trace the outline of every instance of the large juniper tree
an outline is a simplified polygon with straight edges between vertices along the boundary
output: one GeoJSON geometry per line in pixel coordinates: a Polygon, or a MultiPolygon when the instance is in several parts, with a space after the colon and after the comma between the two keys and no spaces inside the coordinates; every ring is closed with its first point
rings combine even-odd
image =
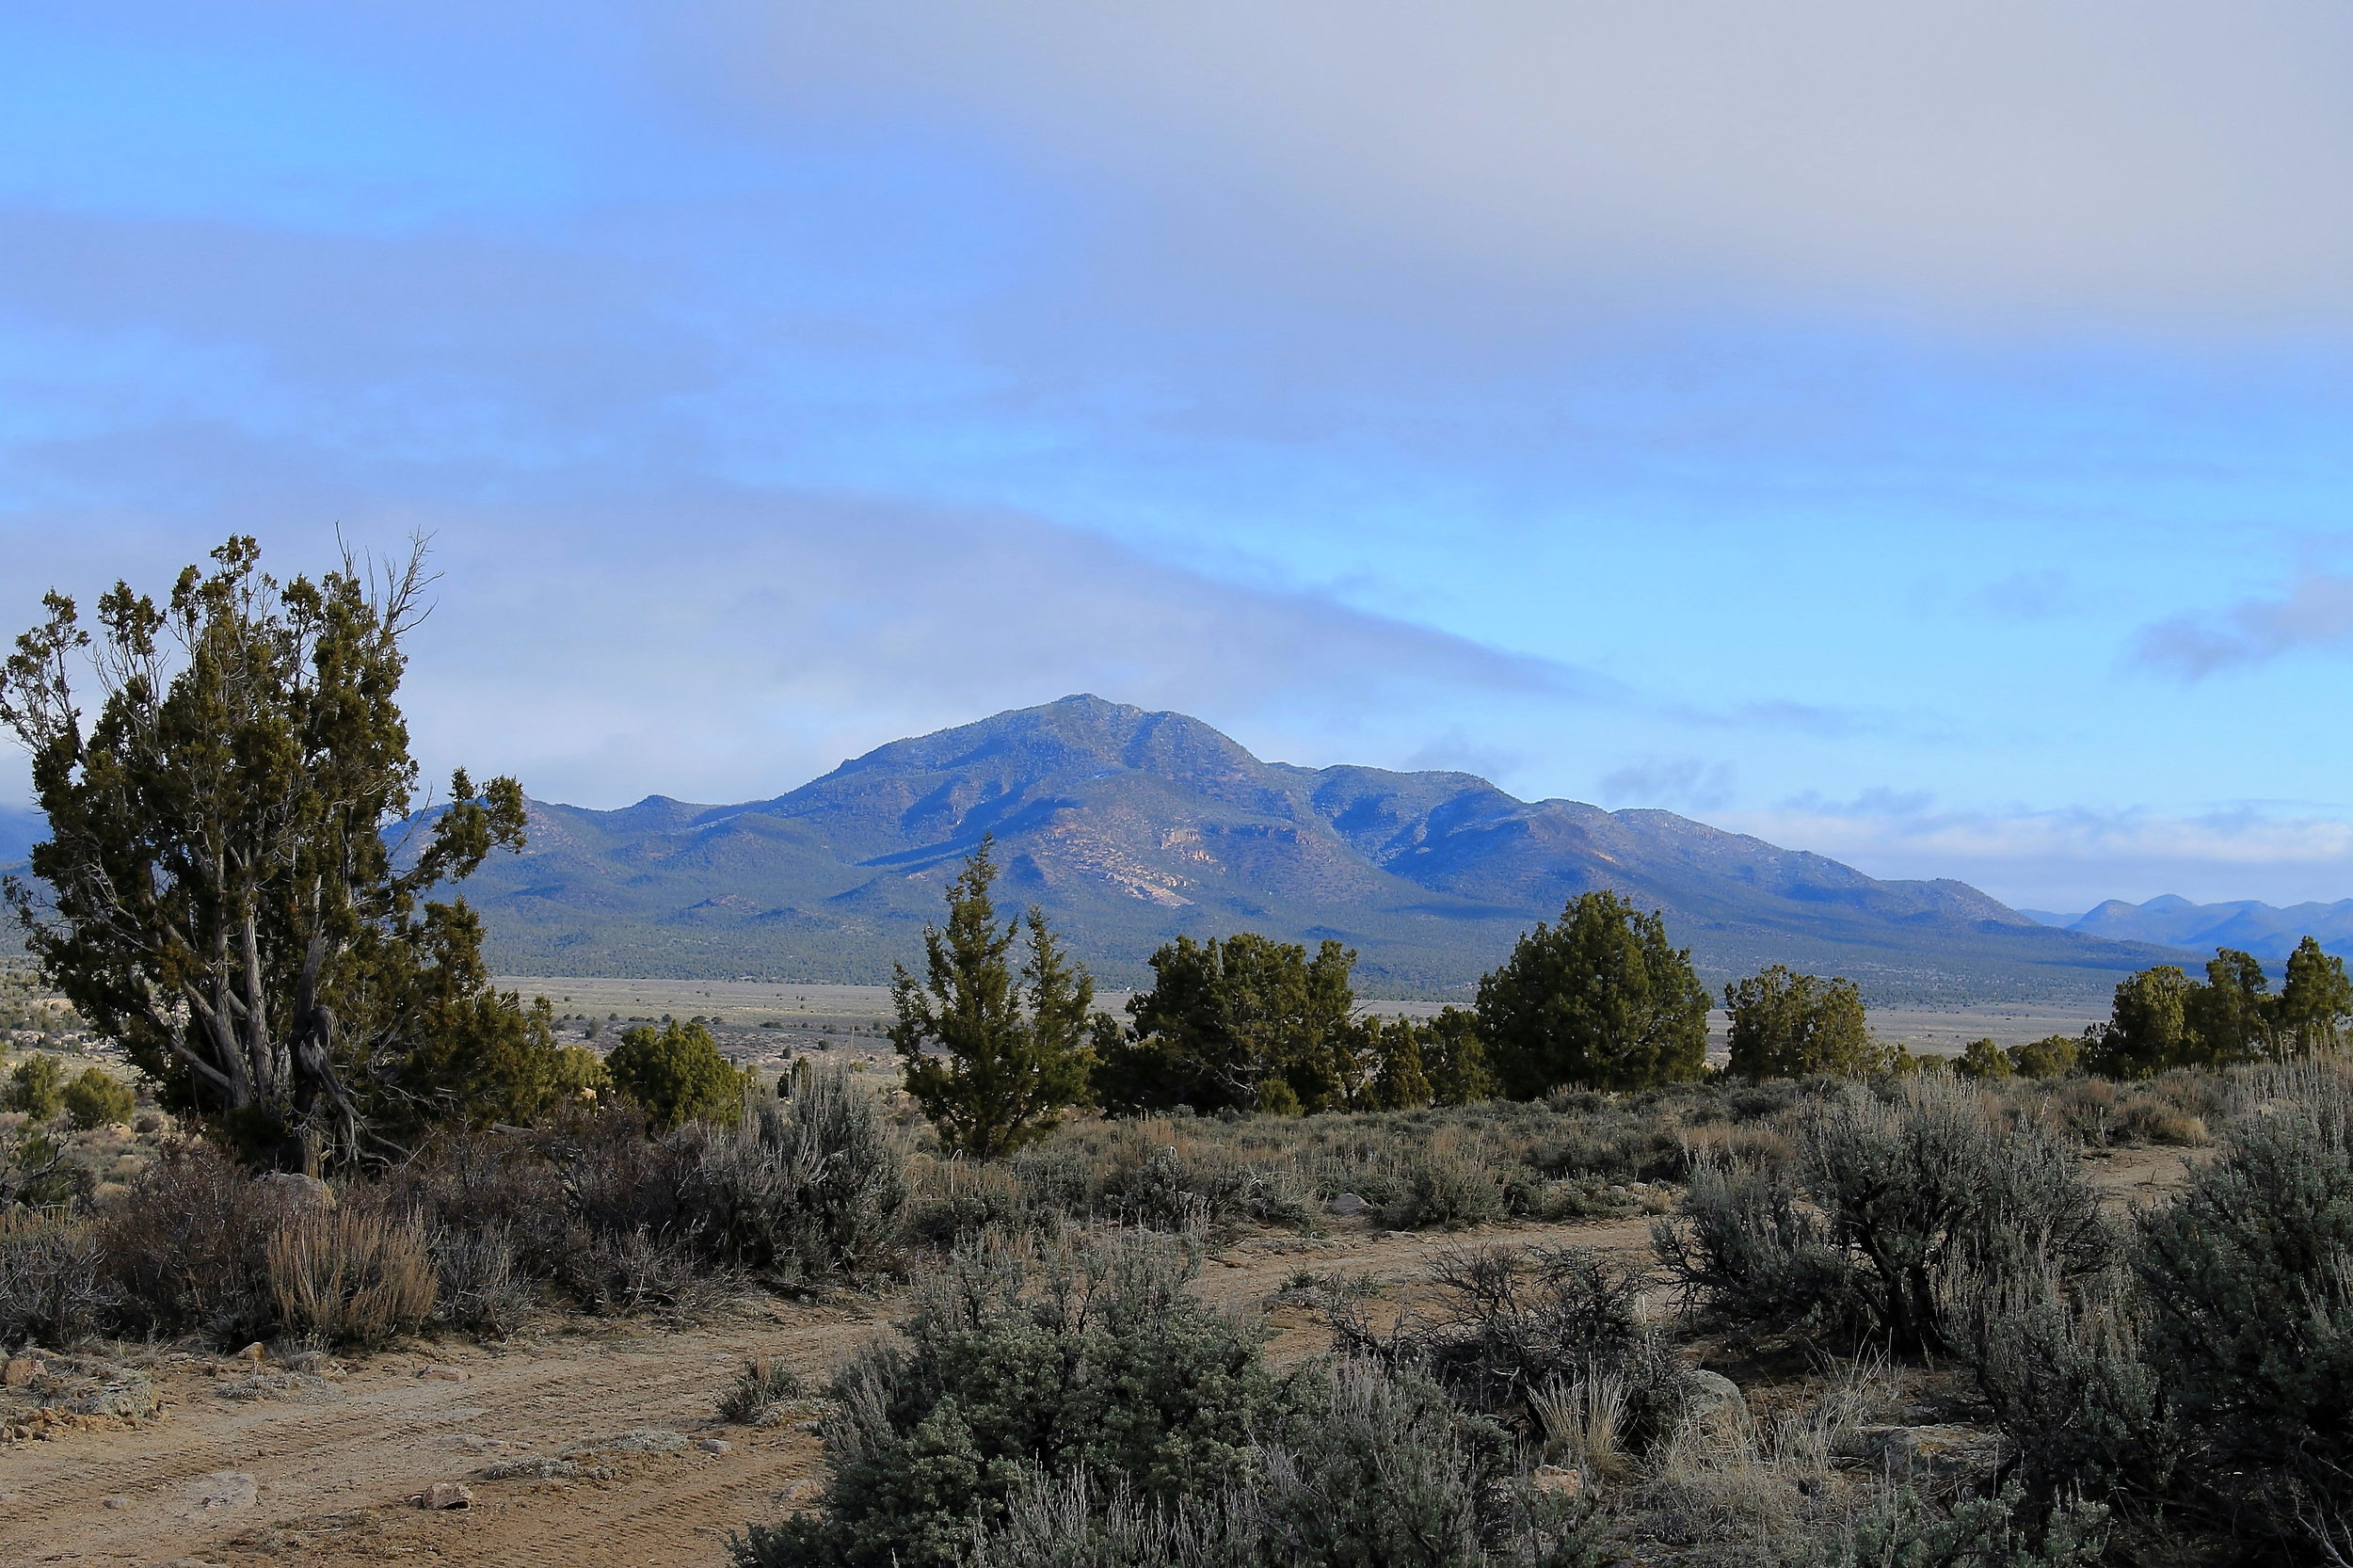
{"type": "Polygon", "coordinates": [[[1133,1033],[1103,1049],[1096,1085],[1106,1106],[1116,1110],[1166,1109],[1182,1103],[1199,1111],[1258,1110],[1289,1112],[1344,1109],[1356,1105],[1366,1087],[1365,1031],[1353,1024],[1353,951],[1326,939],[1311,960],[1303,944],[1285,943],[1242,931],[1222,940],[1179,936],[1152,953],[1155,985],[1128,1000],[1133,1033]]]}
{"type": "Polygon", "coordinates": [[[1692,970],[1689,951],[1672,948],[1659,914],[1641,912],[1612,891],[1596,889],[1570,902],[1557,926],[1540,925],[1521,937],[1506,963],[1481,979],[1478,994],[1479,1031],[1507,1095],[1533,1098],[1562,1085],[1605,1089],[1634,1089],[1698,1079],[1705,1067],[1709,997],[1692,970]]]}
{"type": "Polygon", "coordinates": [[[200,1117],[230,1143],[285,1167],[351,1160],[426,1120],[523,1111],[556,1075],[546,1013],[488,990],[477,922],[464,905],[424,902],[437,885],[470,874],[496,846],[522,843],[524,797],[511,777],[476,790],[461,770],[430,830],[397,853],[384,834],[409,815],[418,778],[396,694],[405,665],[401,639],[423,615],[423,546],[380,573],[351,560],[319,578],[278,582],[261,571],[256,542],[236,536],[182,573],[163,604],[121,583],[99,600],[94,635],[69,597],[48,595],[46,622],[23,635],[0,676],[0,719],[26,747],[51,836],[30,852],[33,881],[9,880],[6,893],[44,971],[99,1032],[120,1042],[173,1109],[200,1117]],[[87,669],[98,680],[98,714],[86,724],[79,683],[87,669]]]}
{"type": "Polygon", "coordinates": [[[991,1158],[1032,1141],[1056,1127],[1060,1112],[1084,1096],[1093,1058],[1089,1043],[1094,984],[1084,968],[1070,962],[1038,908],[1000,927],[989,889],[999,872],[985,838],[947,892],[948,925],[925,928],[925,975],[921,980],[897,966],[893,993],[896,1019],[890,1035],[904,1065],[905,1084],[952,1151],[991,1158]],[[1011,957],[1027,925],[1026,952],[1017,976],[1011,957]]]}

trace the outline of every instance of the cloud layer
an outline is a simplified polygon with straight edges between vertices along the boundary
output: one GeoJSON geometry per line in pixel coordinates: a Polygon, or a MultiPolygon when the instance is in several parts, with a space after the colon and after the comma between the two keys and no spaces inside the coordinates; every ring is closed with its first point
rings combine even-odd
{"type": "Polygon", "coordinates": [[[1224,0],[1169,9],[1042,0],[985,8],[949,3],[729,8],[722,26],[767,16],[767,47],[732,57],[748,93],[788,103],[846,90],[825,75],[853,60],[850,92],[899,76],[904,90],[983,107],[993,121],[1023,125],[1063,155],[1200,191],[1200,201],[1294,209],[1297,227],[1323,226],[1335,248],[1378,240],[1526,276],[1569,267],[1596,281],[1668,275],[1734,289],[1868,290],[1889,299],[2102,312],[2142,309],[2262,317],[2317,310],[2342,319],[2353,301],[2353,216],[2335,197],[2353,168],[2353,119],[2340,86],[2353,58],[2353,17],[2318,0],[2264,0],[2233,7],[2177,0],[2136,7],[2009,0],[1961,8],[1840,0],[1763,8],[1731,0],[1669,0],[1640,7],[1482,0],[1444,7],[1224,0]]]}

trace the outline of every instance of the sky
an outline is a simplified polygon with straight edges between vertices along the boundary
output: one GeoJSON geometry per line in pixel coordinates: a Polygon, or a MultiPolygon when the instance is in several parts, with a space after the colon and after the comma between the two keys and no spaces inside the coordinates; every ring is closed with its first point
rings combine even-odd
{"type": "MultiPolygon", "coordinates": [[[[2353,898],[2353,10],[2333,3],[1583,0],[799,3],[84,4],[0,7],[0,631],[30,625],[52,586],[88,600],[120,577],[156,590],[229,533],[252,533],[287,574],[427,536],[440,576],[405,691],[421,760],[518,775],[534,796],[592,806],[773,796],[881,742],[1078,692],[1196,714],[1275,760],[1473,770],[1517,794],[1672,809],[1893,876],[1959,876],[2019,905],[2074,912],[2105,898],[2353,898]]],[[[7,757],[0,800],[26,798],[22,758],[7,757]]]]}

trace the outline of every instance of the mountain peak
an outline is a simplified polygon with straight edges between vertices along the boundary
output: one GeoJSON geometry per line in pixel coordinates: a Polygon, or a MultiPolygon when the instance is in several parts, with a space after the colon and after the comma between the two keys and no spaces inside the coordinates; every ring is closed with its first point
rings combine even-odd
{"type": "Polygon", "coordinates": [[[520,856],[496,858],[468,888],[509,972],[760,972],[871,983],[915,952],[948,879],[984,835],[997,840],[1004,905],[1039,904],[1105,984],[1133,984],[1162,940],[1254,930],[1289,941],[1334,937],[1357,951],[1364,986],[1374,994],[1457,994],[1528,929],[1582,893],[1605,887],[1666,916],[1673,935],[1719,981],[1776,962],[1855,977],[1872,996],[1925,999],[2091,993],[2113,985],[2116,970],[2179,956],[2034,924],[1961,883],[1877,881],[1846,865],[1657,810],[1609,811],[1575,800],[1520,801],[1474,774],[1271,764],[1201,719],[1079,694],[881,745],[781,797],[734,807],[695,808],[656,795],[616,813],[541,807],[547,828],[520,856]]]}

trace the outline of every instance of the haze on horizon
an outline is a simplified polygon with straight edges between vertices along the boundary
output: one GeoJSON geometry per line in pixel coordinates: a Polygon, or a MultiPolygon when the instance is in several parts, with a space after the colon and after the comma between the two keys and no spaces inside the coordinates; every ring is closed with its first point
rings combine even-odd
{"type": "MultiPolygon", "coordinates": [[[[283,571],[430,532],[444,577],[407,691],[423,760],[519,775],[536,797],[608,808],[655,792],[714,803],[774,796],[882,742],[1080,691],[1198,715],[1270,760],[1477,771],[1517,795],[1661,807],[1896,877],[1959,876],[2016,905],[2077,911],[2104,900],[2353,897],[2353,734],[2333,721],[2353,648],[2353,11],[2318,3],[1877,5],[1589,4],[1082,6],[1076,4],[282,5],[93,3],[0,22],[0,632],[31,624],[42,591],[155,586],[229,532],[254,532],[283,571]]],[[[24,798],[22,760],[6,758],[0,804],[24,798]]]]}

